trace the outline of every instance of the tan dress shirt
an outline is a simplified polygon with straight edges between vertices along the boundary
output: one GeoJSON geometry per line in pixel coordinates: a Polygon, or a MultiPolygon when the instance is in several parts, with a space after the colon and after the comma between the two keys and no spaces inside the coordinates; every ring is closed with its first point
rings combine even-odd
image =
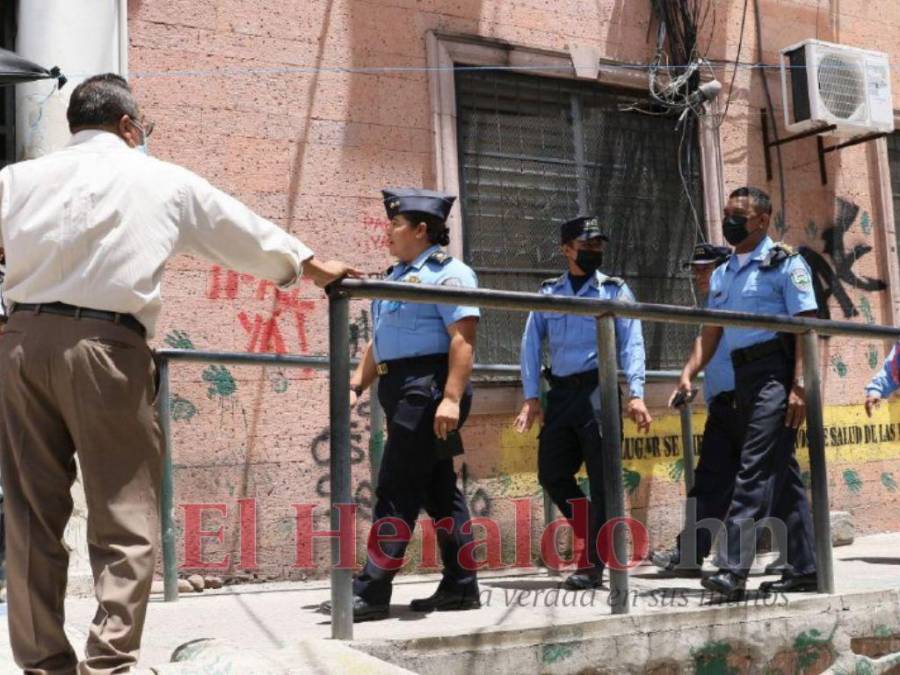
{"type": "Polygon", "coordinates": [[[196,253],[224,266],[287,286],[299,279],[303,262],[314,255],[303,243],[192,172],[134,150],[115,134],[94,129],[77,132],[66,148],[37,159],[9,165],[0,171],[0,228],[7,264],[4,292],[6,303],[39,303],[62,302],[81,307],[134,314],[152,337],[161,307],[161,278],[165,262],[175,253],[196,253]]]}

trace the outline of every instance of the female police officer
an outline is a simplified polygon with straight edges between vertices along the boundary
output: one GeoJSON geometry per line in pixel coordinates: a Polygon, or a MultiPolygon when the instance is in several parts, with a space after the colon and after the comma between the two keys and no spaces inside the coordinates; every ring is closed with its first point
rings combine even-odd
{"type": "MultiPolygon", "coordinates": [[[[351,380],[352,402],[379,376],[378,396],[388,421],[388,436],[380,471],[373,514],[373,533],[389,539],[381,543],[370,535],[367,564],[354,582],[354,621],[378,619],[388,616],[393,577],[401,565],[406,546],[422,506],[436,523],[444,569],[443,578],[435,595],[411,603],[413,611],[474,609],[480,606],[474,566],[458,555],[462,547],[472,540],[469,511],[456,482],[452,456],[462,451],[457,432],[467,417],[471,402],[470,376],[473,364],[478,308],[472,307],[375,300],[372,309],[374,336],[351,380]],[[398,519],[409,528],[405,533],[398,519]]],[[[456,197],[419,189],[393,189],[382,191],[389,222],[389,247],[399,262],[388,270],[386,280],[473,288],[477,286],[476,275],[468,266],[444,253],[440,247],[450,243],[445,221],[456,197]]]]}

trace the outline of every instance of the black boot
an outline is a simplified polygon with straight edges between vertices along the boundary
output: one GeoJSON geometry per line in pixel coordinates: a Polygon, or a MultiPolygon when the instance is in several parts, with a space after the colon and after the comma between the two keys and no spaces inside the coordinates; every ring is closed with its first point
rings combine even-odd
{"type": "Polygon", "coordinates": [[[743,596],[745,588],[746,580],[727,570],[720,570],[717,574],[703,579],[700,584],[707,589],[723,596],[729,601],[738,599],[743,596]]]}
{"type": "Polygon", "coordinates": [[[562,583],[563,588],[570,590],[588,590],[603,587],[603,568],[595,568],[597,567],[577,571],[565,579],[562,583]]]}
{"type": "Polygon", "coordinates": [[[760,585],[760,591],[766,594],[800,592],[814,592],[818,591],[817,574],[815,573],[797,576],[793,575],[788,575],[784,576],[778,581],[765,582],[760,585]]]}
{"type": "Polygon", "coordinates": [[[479,609],[481,604],[477,593],[460,594],[438,589],[434,594],[426,598],[414,599],[409,606],[410,610],[417,612],[446,611],[459,611],[475,609],[479,609]]]}
{"type": "MultiPolygon", "coordinates": [[[[352,606],[354,623],[384,619],[388,617],[389,613],[389,604],[379,605],[371,604],[359,596],[354,596],[352,606]]],[[[325,601],[320,606],[320,611],[330,615],[332,612],[332,605],[331,601],[325,601]]]]}

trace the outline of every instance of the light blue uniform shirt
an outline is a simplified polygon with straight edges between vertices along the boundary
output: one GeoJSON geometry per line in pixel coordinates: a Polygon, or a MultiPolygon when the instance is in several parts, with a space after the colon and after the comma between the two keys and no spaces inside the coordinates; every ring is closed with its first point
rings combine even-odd
{"type": "MultiPolygon", "coordinates": [[[[465,317],[480,317],[480,312],[477,307],[414,303],[390,300],[376,300],[371,303],[374,330],[373,347],[376,362],[427,355],[448,353],[450,341],[447,327],[465,317]]],[[[477,277],[470,267],[442,252],[438,245],[427,249],[410,264],[398,263],[391,268],[385,280],[438,285],[477,288],[477,277]]]]}
{"type": "Polygon", "coordinates": [[[881,369],[866,387],[866,394],[876,394],[882,398],[887,398],[900,387],[900,352],[898,352],[898,344],[893,347],[881,369]]]}
{"type": "Polygon", "coordinates": [[[704,398],[707,404],[716,396],[723,392],[735,390],[735,376],[729,353],[721,343],[704,370],[704,398]]]}
{"type": "MultiPolygon", "coordinates": [[[[711,278],[708,305],[710,309],[737,311],[757,314],[792,315],[817,309],[810,270],[804,259],[798,255],[791,256],[772,269],[762,271],[759,266],[775,243],[767,236],[751,253],[745,265],[741,268],[737,254],[732,255],[728,262],[716,268],[711,278]]],[[[723,332],[722,341],[729,355],[735,350],[777,338],[776,332],[756,328],[748,329],[726,327],[723,332]]]]}
{"type": "MultiPolygon", "coordinates": [[[[538,397],[540,393],[541,351],[543,339],[548,338],[552,375],[561,377],[598,369],[596,321],[593,317],[563,314],[555,312],[531,312],[528,317],[522,340],[520,362],[525,399],[538,397]]],[[[641,324],[639,320],[616,318],[615,324],[618,367],[626,373],[630,396],[643,398],[645,378],[645,352],[641,324]]],[[[584,283],[577,294],[573,292],[568,272],[557,279],[543,284],[539,293],[549,295],[572,296],[634,302],[634,297],[626,285],[603,281],[609,278],[597,271],[594,278],[584,283]]]]}

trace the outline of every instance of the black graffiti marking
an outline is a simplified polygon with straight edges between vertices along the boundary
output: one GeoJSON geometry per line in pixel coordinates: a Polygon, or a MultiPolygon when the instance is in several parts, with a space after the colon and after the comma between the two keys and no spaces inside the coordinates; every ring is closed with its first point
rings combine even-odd
{"type": "Polygon", "coordinates": [[[361,345],[366,345],[370,339],[369,316],[367,310],[361,310],[356,319],[354,319],[349,327],[350,335],[351,357],[357,356],[361,345]]]}
{"type": "Polygon", "coordinates": [[[888,286],[882,280],[865,276],[860,277],[852,269],[857,261],[872,251],[872,247],[865,244],[855,244],[849,252],[843,239],[859,214],[860,207],[844,199],[836,198],[836,215],[834,224],[823,232],[824,252],[833,260],[831,265],[823,255],[806,246],[800,247],[799,252],[809,265],[813,273],[813,286],[819,309],[817,313],[818,318],[830,319],[831,315],[828,306],[828,300],[832,295],[838,301],[845,318],[849,318],[860,315],[844,285],[867,292],[875,292],[885,290],[888,286]]]}
{"type": "MultiPolygon", "coordinates": [[[[367,401],[361,401],[356,408],[356,413],[351,420],[351,465],[360,464],[366,457],[366,449],[362,447],[362,430],[360,420],[368,417],[369,411],[369,405],[367,401]]],[[[311,448],[312,457],[318,466],[326,466],[330,464],[330,429],[326,426],[313,440],[311,448]]]]}
{"type": "MultiPolygon", "coordinates": [[[[370,480],[363,480],[358,484],[354,494],[354,502],[358,507],[358,513],[365,518],[372,518],[373,498],[374,491],[370,480]]],[[[318,479],[316,486],[316,495],[324,500],[330,498],[330,474],[325,474],[318,479]]]]}

